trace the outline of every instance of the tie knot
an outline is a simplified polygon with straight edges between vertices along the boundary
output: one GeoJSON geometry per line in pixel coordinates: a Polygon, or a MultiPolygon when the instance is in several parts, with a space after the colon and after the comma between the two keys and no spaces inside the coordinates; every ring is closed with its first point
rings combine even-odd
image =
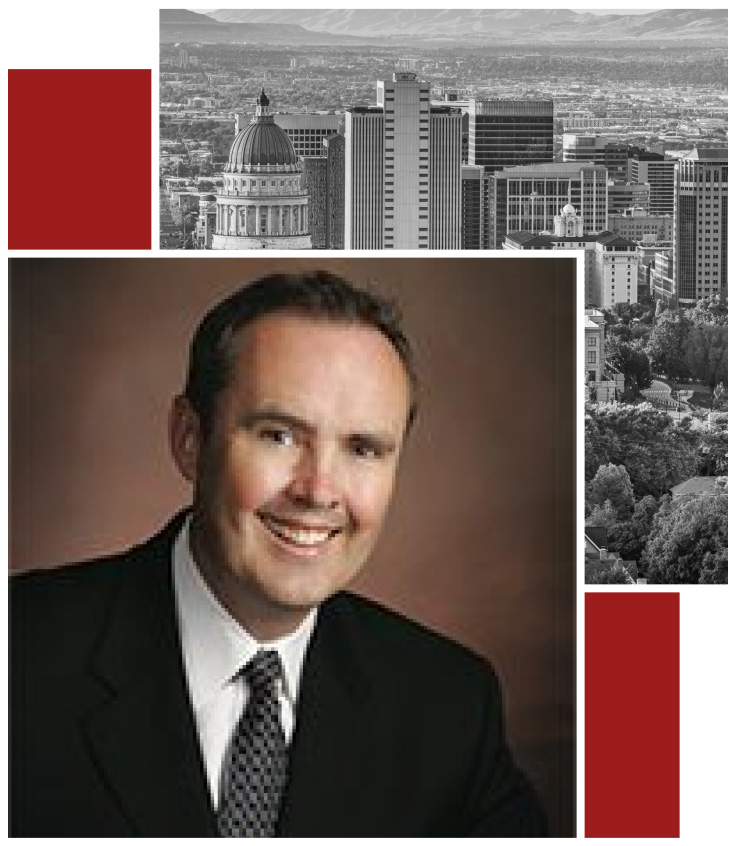
{"type": "Polygon", "coordinates": [[[254,694],[261,692],[273,691],[275,682],[282,677],[282,665],[278,652],[274,650],[260,650],[243,668],[242,674],[254,694]]]}

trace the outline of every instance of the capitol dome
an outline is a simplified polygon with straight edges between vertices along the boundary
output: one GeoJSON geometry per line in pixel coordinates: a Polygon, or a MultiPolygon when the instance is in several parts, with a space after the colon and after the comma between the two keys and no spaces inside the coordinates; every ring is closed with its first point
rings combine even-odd
{"type": "Polygon", "coordinates": [[[286,132],[275,123],[270,111],[268,99],[263,89],[256,101],[256,114],[247,126],[237,134],[232,144],[228,162],[223,171],[223,185],[217,192],[215,230],[211,243],[212,249],[311,249],[309,192],[302,184],[302,165],[286,132]]]}
{"type": "Polygon", "coordinates": [[[574,206],[568,203],[563,207],[562,212],[563,215],[576,215],[576,210],[574,206]]]}
{"type": "Polygon", "coordinates": [[[258,107],[254,119],[236,137],[231,147],[228,161],[225,171],[229,173],[237,173],[250,172],[252,168],[280,166],[288,170],[294,169],[298,161],[293,145],[285,131],[274,122],[274,118],[268,111],[269,101],[263,90],[257,101],[258,107]]]}

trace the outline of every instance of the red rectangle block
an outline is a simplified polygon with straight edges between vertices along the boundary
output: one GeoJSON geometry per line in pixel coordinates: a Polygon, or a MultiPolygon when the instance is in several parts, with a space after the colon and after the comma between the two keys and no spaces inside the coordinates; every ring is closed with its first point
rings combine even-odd
{"type": "Polygon", "coordinates": [[[10,249],[151,249],[151,70],[8,70],[8,245],[10,249]]]}
{"type": "Polygon", "coordinates": [[[679,593],[651,593],[627,594],[606,592],[585,594],[585,837],[679,837],[680,819],[680,748],[679,593]]]}

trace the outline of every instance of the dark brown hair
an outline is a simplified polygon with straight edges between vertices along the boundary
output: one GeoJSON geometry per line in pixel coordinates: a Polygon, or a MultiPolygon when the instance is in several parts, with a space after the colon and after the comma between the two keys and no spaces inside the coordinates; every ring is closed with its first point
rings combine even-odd
{"type": "Polygon", "coordinates": [[[355,287],[342,278],[325,270],[311,272],[269,275],[241,288],[212,308],[201,321],[192,339],[184,394],[198,415],[204,436],[211,432],[216,396],[227,385],[231,372],[234,337],[240,330],[260,317],[277,312],[287,312],[321,320],[372,327],[379,331],[390,341],[403,363],[409,378],[411,395],[407,431],[416,415],[416,376],[411,348],[402,326],[400,313],[395,303],[372,292],[355,287]]]}

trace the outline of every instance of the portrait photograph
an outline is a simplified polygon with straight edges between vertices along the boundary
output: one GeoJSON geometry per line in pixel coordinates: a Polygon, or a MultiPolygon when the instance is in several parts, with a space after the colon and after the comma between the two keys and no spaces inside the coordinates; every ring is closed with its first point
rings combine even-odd
{"type": "MultiPolygon", "coordinates": [[[[281,755],[274,781],[256,787],[279,795],[261,833],[298,836],[576,836],[576,397],[580,371],[576,350],[576,259],[556,256],[295,257],[215,258],[201,255],[153,258],[14,258],[10,260],[10,484],[11,640],[11,833],[28,836],[240,835],[239,805],[232,810],[221,783],[248,795],[220,717],[212,718],[198,683],[220,661],[219,641],[206,630],[204,615],[247,630],[257,643],[301,650],[295,683],[287,657],[273,714],[280,714],[281,755]],[[45,714],[52,689],[62,691],[52,717],[45,714]]],[[[237,734],[257,694],[247,673],[250,694],[237,734]]],[[[239,693],[224,708],[242,707],[239,693]]]]}

